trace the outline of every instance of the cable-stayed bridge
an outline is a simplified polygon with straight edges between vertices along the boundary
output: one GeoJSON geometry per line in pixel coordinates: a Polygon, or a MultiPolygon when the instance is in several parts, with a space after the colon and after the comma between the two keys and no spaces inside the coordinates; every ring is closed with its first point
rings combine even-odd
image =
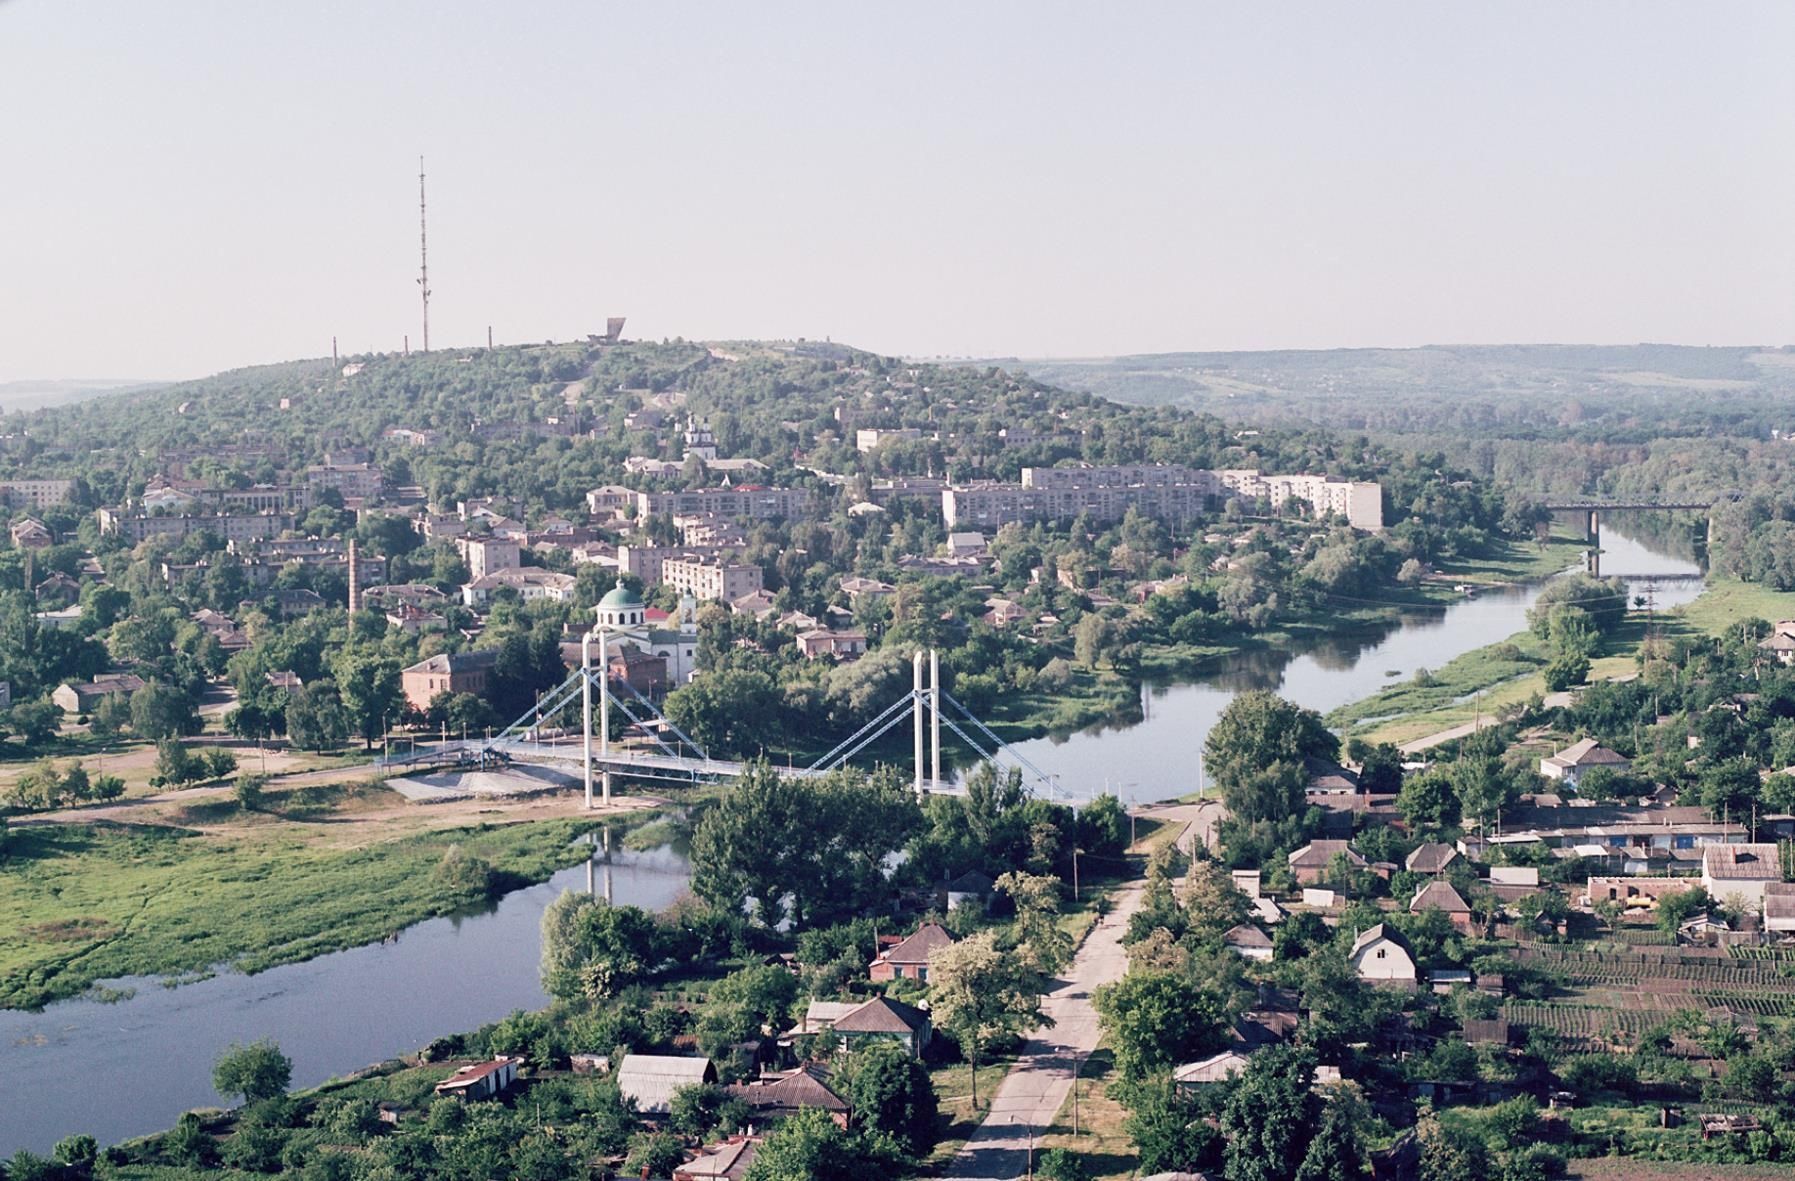
{"type": "MultiPolygon", "coordinates": [[[[614,679],[588,661],[525,714],[491,738],[444,744],[377,761],[382,768],[451,763],[480,766],[520,762],[580,767],[588,805],[610,802],[613,776],[684,784],[737,778],[746,767],[742,761],[715,758],[625,680],[614,679]],[[624,745],[612,741],[610,730],[613,709],[644,739],[624,745]]],[[[913,659],[913,688],[809,765],[780,768],[782,774],[809,777],[824,776],[860,758],[876,743],[908,721],[913,730],[913,786],[917,794],[963,794],[964,787],[941,772],[941,740],[944,726],[981,760],[1018,768],[1029,791],[1051,801],[1076,804],[1082,800],[1003,739],[941,686],[937,653],[917,651],[913,659]]]]}

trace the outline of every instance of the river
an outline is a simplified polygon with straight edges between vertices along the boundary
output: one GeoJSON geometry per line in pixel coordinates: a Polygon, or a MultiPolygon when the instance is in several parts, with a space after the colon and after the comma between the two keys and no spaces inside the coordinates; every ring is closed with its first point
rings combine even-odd
{"type": "MultiPolygon", "coordinates": [[[[1503,640],[1526,628],[1525,614],[1542,589],[1538,584],[1484,592],[1440,610],[1407,614],[1401,622],[1339,635],[1301,651],[1253,651],[1217,660],[1213,670],[1190,682],[1142,686],[1142,720],[1126,726],[1103,725],[1070,735],[1044,738],[1017,744],[1017,749],[1033,764],[1063,784],[1110,788],[1128,804],[1166,800],[1200,788],[1202,747],[1211,726],[1237,692],[1267,689],[1324,714],[1409,678],[1422,668],[1436,669],[1462,653],[1503,640]]],[[[1656,610],[1687,603],[1701,592],[1700,566],[1605,526],[1602,532],[1602,574],[1628,578],[1634,594],[1650,593],[1656,610]],[[1642,574],[1674,576],[1649,585],[1629,577],[1642,574]]]]}
{"type": "MultiPolygon", "coordinates": [[[[395,942],[347,950],[251,976],[230,973],[169,989],[155,979],[107,982],[136,992],[118,1003],[66,1000],[37,1013],[0,1011],[0,1076],[9,1080],[0,1110],[0,1155],[22,1147],[42,1152],[66,1135],[84,1131],[108,1143],[166,1128],[186,1108],[218,1103],[210,1084],[211,1063],[227,1044],[271,1036],[294,1061],[293,1086],[306,1087],[546,1002],[538,977],[540,916],[564,889],[587,889],[589,868],[581,864],[476,914],[428,921],[406,929],[395,942]]],[[[1538,587],[1497,591],[1293,653],[1256,652],[1217,662],[1216,670],[1190,683],[1144,688],[1142,722],[1020,744],[1029,759],[1064,782],[1112,788],[1132,803],[1171,798],[1198,787],[1198,757],[1208,729],[1236,691],[1268,688],[1323,712],[1372,694],[1391,682],[1521,631],[1538,587]]],[[[602,894],[608,867],[614,901],[658,909],[671,903],[685,887],[689,867],[681,850],[668,846],[646,852],[599,852],[592,885],[602,894]]],[[[1699,594],[1695,563],[1654,550],[1609,528],[1604,531],[1604,574],[1682,574],[1655,587],[1655,604],[1662,610],[1699,594]]]]}

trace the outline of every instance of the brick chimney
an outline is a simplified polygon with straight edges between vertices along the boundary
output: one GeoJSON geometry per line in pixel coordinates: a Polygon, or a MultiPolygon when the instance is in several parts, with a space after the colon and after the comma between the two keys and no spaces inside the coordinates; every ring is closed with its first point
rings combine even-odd
{"type": "Polygon", "coordinates": [[[352,538],[348,543],[347,563],[348,599],[348,609],[351,616],[361,608],[360,594],[358,553],[356,541],[352,538]]]}

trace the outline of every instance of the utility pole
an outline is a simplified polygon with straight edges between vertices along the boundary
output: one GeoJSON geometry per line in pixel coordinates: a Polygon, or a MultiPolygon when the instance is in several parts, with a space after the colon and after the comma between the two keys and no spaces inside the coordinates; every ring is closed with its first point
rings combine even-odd
{"type": "Polygon", "coordinates": [[[429,301],[431,292],[428,283],[427,256],[427,233],[424,158],[420,156],[419,188],[420,192],[420,275],[417,281],[420,288],[422,307],[422,351],[427,353],[429,349],[429,321],[428,317],[429,301]]]}

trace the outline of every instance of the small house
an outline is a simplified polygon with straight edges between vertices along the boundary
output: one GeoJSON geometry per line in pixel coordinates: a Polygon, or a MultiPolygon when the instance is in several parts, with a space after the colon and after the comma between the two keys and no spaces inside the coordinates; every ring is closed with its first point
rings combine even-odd
{"type": "Polygon", "coordinates": [[[129,697],[144,686],[144,681],[133,673],[111,673],[84,683],[66,683],[51,693],[51,701],[66,713],[89,713],[107,696],[129,697]]]}
{"type": "Polygon", "coordinates": [[[935,950],[951,945],[954,941],[952,935],[940,924],[924,923],[911,935],[895,945],[879,953],[869,966],[869,977],[875,981],[887,981],[903,978],[924,981],[928,979],[929,958],[935,950]]]}
{"type": "Polygon", "coordinates": [[[1322,880],[1336,856],[1344,857],[1349,866],[1356,869],[1367,869],[1367,860],[1353,849],[1349,841],[1336,839],[1324,839],[1313,841],[1288,855],[1288,865],[1297,882],[1303,885],[1313,885],[1322,880]]]}
{"type": "Polygon", "coordinates": [[[1471,909],[1464,899],[1452,885],[1443,879],[1435,879],[1417,891],[1409,906],[1410,913],[1420,914],[1430,910],[1438,910],[1445,914],[1454,927],[1462,931],[1470,930],[1472,923],[1471,909]]]}
{"type": "Polygon", "coordinates": [[[766,1138],[751,1134],[731,1135],[721,1142],[706,1146],[694,1159],[674,1168],[671,1181],[744,1181],[756,1158],[766,1138]]]}
{"type": "Polygon", "coordinates": [[[489,1061],[462,1067],[435,1086],[436,1094],[467,1100],[495,1098],[505,1092],[516,1080],[518,1058],[501,1056],[489,1061]]]}
{"type": "Polygon", "coordinates": [[[1459,852],[1450,845],[1440,842],[1429,842],[1419,845],[1405,860],[1404,867],[1411,873],[1434,875],[1442,873],[1461,857],[1459,852]]]}
{"type": "Polygon", "coordinates": [[[1795,933],[1795,884],[1779,882],[1765,883],[1763,897],[1763,929],[1768,933],[1785,936],[1795,933]]]}
{"type": "Polygon", "coordinates": [[[1736,896],[1742,898],[1748,909],[1761,910],[1767,885],[1783,882],[1779,846],[1768,843],[1746,843],[1742,844],[1709,844],[1702,848],[1702,883],[1712,898],[1724,902],[1736,896]]]}
{"type": "Polygon", "coordinates": [[[828,1070],[814,1063],[807,1063],[793,1070],[764,1077],[746,1084],[733,1085],[728,1089],[731,1095],[744,1101],[752,1110],[756,1119],[777,1118],[792,1115],[805,1108],[820,1108],[828,1112],[837,1125],[845,1129],[849,1121],[850,1105],[832,1086],[832,1076],[828,1070]]]}
{"type": "Polygon", "coordinates": [[[932,1024],[927,1013],[905,1003],[882,997],[868,1001],[835,1021],[832,1032],[840,1036],[844,1048],[866,1040],[896,1040],[913,1056],[921,1057],[932,1036],[932,1024]]]}
{"type": "Polygon", "coordinates": [[[1417,980],[1417,969],[1412,953],[1399,933],[1388,924],[1378,923],[1361,932],[1352,944],[1349,959],[1359,977],[1371,984],[1414,987],[1417,980]]]}
{"type": "Polygon", "coordinates": [[[1543,757],[1540,762],[1540,773],[1547,778],[1560,782],[1574,789],[1582,775],[1593,768],[1599,767],[1622,773],[1629,771],[1632,763],[1625,756],[1602,746],[1593,739],[1584,739],[1552,755],[1543,757]]]}
{"type": "Polygon", "coordinates": [[[975,870],[966,872],[946,883],[942,888],[942,900],[949,912],[964,906],[982,907],[987,904],[995,886],[989,876],[975,870]]]}
{"type": "Polygon", "coordinates": [[[1253,924],[1239,924],[1224,934],[1224,944],[1243,958],[1267,962],[1273,955],[1273,942],[1267,934],[1253,924]]]}

